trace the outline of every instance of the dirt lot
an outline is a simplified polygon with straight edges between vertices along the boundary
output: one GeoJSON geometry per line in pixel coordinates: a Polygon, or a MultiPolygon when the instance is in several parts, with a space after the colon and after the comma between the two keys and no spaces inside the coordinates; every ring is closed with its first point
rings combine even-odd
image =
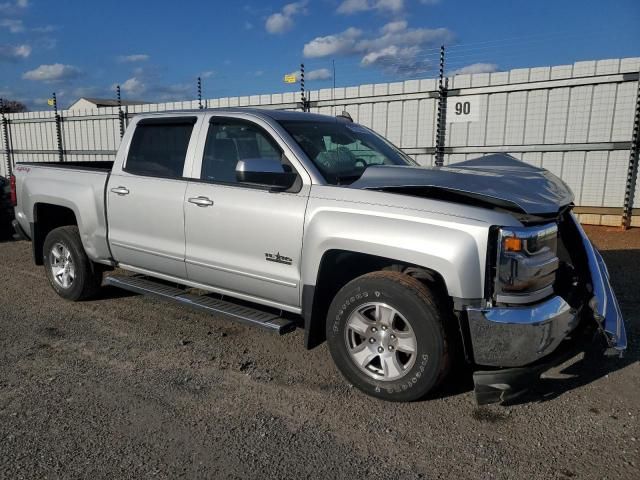
{"type": "Polygon", "coordinates": [[[640,478],[640,230],[625,233],[592,227],[588,232],[604,252],[627,320],[630,348],[626,358],[582,361],[579,357],[564,366],[515,406],[475,407],[467,371],[456,372],[447,389],[429,400],[411,404],[392,404],[370,399],[345,383],[333,366],[325,346],[306,352],[302,345],[303,331],[280,337],[144,297],[105,288],[98,300],[73,304],[58,298],[47,284],[43,270],[31,264],[30,243],[0,243],[0,479],[73,478],[457,478],[640,478]]]}

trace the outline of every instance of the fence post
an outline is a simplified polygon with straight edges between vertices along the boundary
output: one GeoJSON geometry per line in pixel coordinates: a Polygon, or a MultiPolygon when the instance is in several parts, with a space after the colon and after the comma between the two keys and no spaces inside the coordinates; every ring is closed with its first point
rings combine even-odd
{"type": "Polygon", "coordinates": [[[197,77],[197,91],[198,99],[199,109],[203,109],[202,98],[202,87],[201,76],[197,77]]]}
{"type": "Polygon", "coordinates": [[[622,219],[622,226],[625,230],[631,227],[636,181],[637,183],[638,164],[640,149],[640,71],[639,74],[638,85],[635,111],[629,160],[625,192],[623,216],[622,219]]]}
{"type": "Polygon", "coordinates": [[[304,65],[305,64],[301,63],[300,68],[300,81],[301,99],[302,111],[305,112],[307,111],[307,102],[305,94],[305,88],[304,69],[304,65]]]}
{"type": "Polygon", "coordinates": [[[443,44],[440,49],[439,76],[438,108],[437,115],[436,137],[435,158],[435,166],[442,166],[444,162],[444,152],[446,136],[446,105],[448,81],[444,76],[445,56],[445,47],[443,44]]]}
{"type": "Polygon", "coordinates": [[[116,88],[117,99],[118,111],[119,125],[120,137],[122,138],[124,135],[125,130],[124,119],[124,114],[122,110],[121,91],[120,85],[117,85],[116,88]]]}
{"type": "Polygon", "coordinates": [[[4,146],[4,151],[6,163],[6,171],[7,177],[10,177],[12,173],[12,163],[10,154],[9,139],[9,121],[5,114],[5,109],[4,100],[0,97],[0,112],[2,125],[4,146]]]}
{"type": "Polygon", "coordinates": [[[58,112],[57,103],[57,99],[56,94],[54,91],[52,95],[53,104],[55,119],[56,133],[59,162],[64,162],[64,155],[62,141],[61,127],[61,123],[62,119],[58,112]]]}

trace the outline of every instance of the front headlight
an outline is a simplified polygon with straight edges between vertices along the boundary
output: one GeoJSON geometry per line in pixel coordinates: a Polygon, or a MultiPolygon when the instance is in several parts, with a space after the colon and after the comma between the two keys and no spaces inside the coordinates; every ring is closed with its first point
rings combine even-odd
{"type": "Polygon", "coordinates": [[[556,224],[549,224],[541,226],[516,228],[512,227],[504,227],[499,229],[498,236],[497,257],[494,286],[494,300],[498,303],[523,304],[530,303],[543,299],[553,293],[553,288],[559,263],[557,255],[557,248],[558,228],[556,224]]]}

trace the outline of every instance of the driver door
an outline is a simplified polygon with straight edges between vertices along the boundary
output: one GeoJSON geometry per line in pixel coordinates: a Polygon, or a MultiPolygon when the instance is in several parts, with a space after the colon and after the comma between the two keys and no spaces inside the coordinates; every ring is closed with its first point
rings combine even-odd
{"type": "Polygon", "coordinates": [[[198,179],[192,179],[187,188],[185,199],[186,265],[189,280],[208,286],[220,292],[289,310],[299,308],[301,285],[300,263],[304,218],[310,188],[300,182],[288,191],[275,192],[263,187],[241,183],[236,180],[235,168],[239,160],[269,158],[285,159],[282,146],[263,128],[248,120],[213,116],[209,125],[198,179]]]}

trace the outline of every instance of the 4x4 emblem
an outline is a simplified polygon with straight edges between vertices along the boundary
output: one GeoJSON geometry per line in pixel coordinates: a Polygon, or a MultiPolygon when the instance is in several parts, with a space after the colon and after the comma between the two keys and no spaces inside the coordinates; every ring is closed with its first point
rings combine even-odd
{"type": "Polygon", "coordinates": [[[292,259],[289,257],[281,255],[279,252],[275,254],[269,253],[265,253],[265,259],[268,261],[290,265],[292,264],[292,259]]]}

